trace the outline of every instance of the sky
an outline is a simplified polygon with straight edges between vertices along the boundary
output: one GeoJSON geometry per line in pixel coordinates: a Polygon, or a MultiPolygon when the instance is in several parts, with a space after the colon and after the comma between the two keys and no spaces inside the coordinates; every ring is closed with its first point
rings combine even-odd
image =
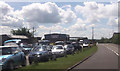
{"type": "Polygon", "coordinates": [[[10,34],[11,29],[17,29],[22,27],[26,27],[30,29],[31,29],[34,27],[36,29],[35,36],[37,36],[41,37],[45,34],[52,33],[59,33],[68,34],[72,37],[88,37],[90,40],[92,36],[92,27],[94,27],[94,38],[97,39],[101,39],[99,38],[104,37],[108,38],[112,37],[113,33],[118,31],[118,3],[116,2],[94,2],[96,1],[88,2],[4,2],[0,1],[0,23],[1,21],[0,28],[0,34],[10,34]]]}

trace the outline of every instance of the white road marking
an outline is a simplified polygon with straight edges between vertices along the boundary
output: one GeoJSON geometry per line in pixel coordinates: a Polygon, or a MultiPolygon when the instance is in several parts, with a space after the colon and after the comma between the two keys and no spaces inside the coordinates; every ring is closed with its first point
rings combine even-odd
{"type": "Polygon", "coordinates": [[[119,52],[118,54],[117,52],[113,50],[108,47],[105,48],[107,48],[113,52],[118,56],[119,56],[119,52]]]}

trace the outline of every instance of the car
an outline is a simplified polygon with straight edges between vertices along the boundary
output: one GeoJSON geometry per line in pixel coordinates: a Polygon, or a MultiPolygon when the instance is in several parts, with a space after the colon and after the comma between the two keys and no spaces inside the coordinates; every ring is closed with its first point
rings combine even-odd
{"type": "Polygon", "coordinates": [[[78,54],[80,50],[81,52],[83,47],[79,42],[78,42],[72,42],[72,44],[74,48],[74,53],[76,51],[78,54]]]}
{"type": "Polygon", "coordinates": [[[48,40],[41,40],[40,39],[39,44],[44,45],[49,45],[50,43],[50,41],[48,40]]]}
{"type": "Polygon", "coordinates": [[[38,45],[38,46],[32,49],[28,57],[29,58],[29,62],[30,64],[34,63],[32,62],[37,63],[41,61],[48,61],[49,59],[53,60],[51,59],[56,60],[56,58],[52,53],[51,51],[48,51],[46,46],[42,45],[38,45]]]}
{"type": "Polygon", "coordinates": [[[8,44],[6,43],[12,43],[10,42],[15,43],[19,45],[22,43],[23,43],[21,39],[10,39],[12,40],[8,40],[4,41],[4,45],[8,44]]]}
{"type": "Polygon", "coordinates": [[[16,46],[0,46],[0,66],[1,66],[3,70],[10,69],[11,70],[15,68],[17,67],[15,66],[21,66],[19,65],[24,66],[26,66],[26,58],[24,52],[23,52],[16,46]]]}
{"type": "Polygon", "coordinates": [[[51,51],[52,51],[52,53],[56,55],[58,57],[64,56],[67,57],[66,51],[62,45],[54,45],[51,51]]]}
{"type": "Polygon", "coordinates": [[[27,45],[23,45],[20,47],[25,54],[25,55],[29,53],[31,51],[32,47],[32,46],[27,45]]]}
{"type": "Polygon", "coordinates": [[[64,45],[64,47],[66,50],[67,54],[74,54],[74,48],[72,44],[68,44],[64,45]]]}
{"type": "Polygon", "coordinates": [[[64,42],[62,41],[57,41],[56,40],[55,45],[64,45],[64,42]]]}
{"type": "Polygon", "coordinates": [[[88,47],[89,46],[88,42],[84,42],[83,44],[83,48],[88,47]]]}

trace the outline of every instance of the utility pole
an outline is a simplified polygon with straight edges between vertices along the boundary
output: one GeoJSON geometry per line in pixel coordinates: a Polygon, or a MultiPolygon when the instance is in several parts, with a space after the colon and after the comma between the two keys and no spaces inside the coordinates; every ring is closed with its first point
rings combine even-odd
{"type": "Polygon", "coordinates": [[[94,43],[94,27],[92,27],[92,43],[94,43]]]}
{"type": "Polygon", "coordinates": [[[92,27],[92,40],[94,40],[94,27],[92,27]]]}
{"type": "Polygon", "coordinates": [[[51,30],[50,29],[49,34],[51,34],[51,30]]]}
{"type": "Polygon", "coordinates": [[[33,36],[34,38],[34,34],[36,30],[35,30],[33,26],[33,36]]]}

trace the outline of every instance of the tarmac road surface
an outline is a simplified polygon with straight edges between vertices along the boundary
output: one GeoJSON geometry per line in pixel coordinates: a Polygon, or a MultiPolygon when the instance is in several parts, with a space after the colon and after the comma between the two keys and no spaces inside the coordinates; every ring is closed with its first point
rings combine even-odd
{"type": "Polygon", "coordinates": [[[75,69],[118,69],[118,55],[119,57],[118,50],[118,46],[114,44],[98,44],[97,47],[98,45],[98,50],[97,51],[93,56],[89,58],[85,61],[74,68],[75,69]]]}

